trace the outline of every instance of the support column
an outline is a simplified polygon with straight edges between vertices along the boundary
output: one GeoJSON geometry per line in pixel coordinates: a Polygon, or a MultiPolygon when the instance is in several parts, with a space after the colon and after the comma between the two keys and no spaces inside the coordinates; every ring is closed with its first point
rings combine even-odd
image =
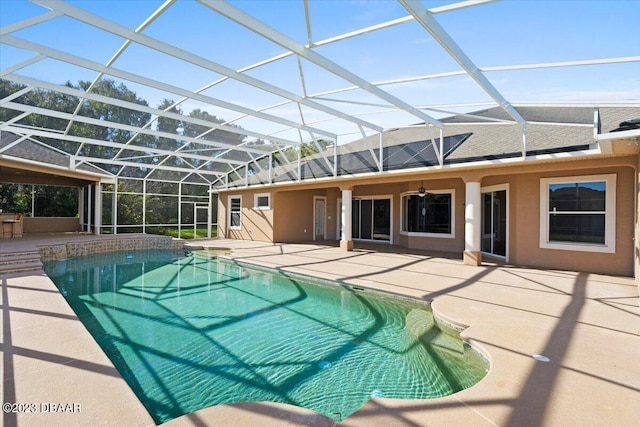
{"type": "Polygon", "coordinates": [[[102,186],[101,182],[96,182],[95,185],[96,190],[95,191],[95,199],[94,203],[95,207],[95,227],[94,234],[99,235],[101,234],[102,220],[102,186]]]}
{"type": "Polygon", "coordinates": [[[78,211],[79,215],[80,229],[81,231],[85,231],[84,225],[85,223],[85,216],[84,212],[85,202],[84,191],[85,187],[79,187],[78,196],[78,211]]]}
{"type": "Polygon", "coordinates": [[[352,188],[347,189],[342,189],[342,195],[341,218],[342,230],[340,244],[340,249],[347,251],[353,251],[352,228],[352,188]]]}
{"type": "Polygon", "coordinates": [[[465,182],[466,193],[465,202],[465,248],[463,256],[463,264],[479,266],[482,262],[481,249],[481,192],[480,182],[465,182]]]}

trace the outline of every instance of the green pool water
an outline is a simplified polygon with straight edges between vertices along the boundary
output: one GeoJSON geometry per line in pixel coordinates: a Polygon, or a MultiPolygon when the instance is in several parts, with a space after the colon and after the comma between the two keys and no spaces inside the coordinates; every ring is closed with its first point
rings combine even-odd
{"type": "Polygon", "coordinates": [[[267,401],[287,403],[309,408],[338,420],[346,418],[373,397],[421,399],[448,395],[476,384],[486,374],[487,362],[460,340],[437,329],[428,305],[344,286],[284,275],[274,271],[250,268],[198,253],[184,254],[150,251],[90,256],[47,262],[44,268],[78,316],[140,399],[156,422],[160,423],[208,406],[234,402],[267,401]]]}

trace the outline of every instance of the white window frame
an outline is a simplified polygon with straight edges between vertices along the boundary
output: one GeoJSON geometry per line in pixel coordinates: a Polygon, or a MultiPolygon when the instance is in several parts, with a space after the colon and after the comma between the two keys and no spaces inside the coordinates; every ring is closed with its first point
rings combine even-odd
{"type": "Polygon", "coordinates": [[[451,225],[451,233],[438,233],[416,232],[412,232],[404,231],[405,220],[404,213],[405,207],[404,198],[407,196],[418,195],[419,193],[415,191],[401,193],[400,208],[400,234],[411,237],[417,237],[440,238],[452,239],[455,238],[455,225],[456,219],[455,208],[456,204],[455,189],[443,189],[439,190],[433,190],[428,192],[431,194],[451,194],[451,213],[450,217],[451,225]]]}
{"type": "Polygon", "coordinates": [[[590,252],[609,253],[615,253],[616,241],[616,174],[602,174],[598,175],[568,176],[564,177],[544,178],[540,179],[540,224],[539,247],[545,249],[551,249],[590,252]],[[548,240],[549,217],[549,184],[593,182],[596,181],[603,181],[606,183],[605,208],[605,244],[570,242],[552,242],[548,240]]]}
{"type": "Polygon", "coordinates": [[[232,196],[228,196],[228,229],[231,230],[241,230],[242,228],[242,195],[234,195],[232,196]],[[232,210],[232,199],[239,199],[240,201],[240,209],[238,212],[240,215],[240,225],[238,226],[231,226],[232,222],[231,220],[233,211],[232,210]]]}
{"type": "Polygon", "coordinates": [[[258,193],[254,194],[254,209],[257,210],[271,210],[271,193],[258,193]],[[258,201],[259,197],[267,197],[268,201],[267,207],[263,206],[259,206],[258,201]]]}

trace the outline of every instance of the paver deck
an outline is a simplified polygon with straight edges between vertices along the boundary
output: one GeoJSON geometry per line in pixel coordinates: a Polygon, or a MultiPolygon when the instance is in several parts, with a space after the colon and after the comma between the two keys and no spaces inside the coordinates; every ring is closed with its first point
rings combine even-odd
{"type": "MultiPolygon", "coordinates": [[[[469,326],[461,335],[487,355],[491,362],[490,373],[476,385],[452,396],[428,400],[373,399],[339,425],[350,426],[447,426],[451,425],[538,426],[635,426],[640,418],[640,315],[638,292],[633,279],[567,271],[553,271],[502,265],[465,266],[455,257],[386,246],[366,246],[347,253],[335,247],[316,244],[275,244],[217,239],[197,244],[232,249],[230,259],[343,282],[430,301],[436,315],[469,326]],[[551,362],[538,362],[532,355],[545,355],[551,362]]],[[[3,402],[34,403],[80,403],[80,413],[4,414],[4,425],[153,425],[150,417],[46,276],[40,270],[29,274],[2,277],[2,337],[3,402]]],[[[271,403],[247,403],[207,408],[169,422],[168,426],[331,425],[331,421],[306,409],[271,403]]],[[[63,241],[76,236],[26,236],[15,250],[2,241],[0,251],[21,250],[48,240],[63,241]]]]}

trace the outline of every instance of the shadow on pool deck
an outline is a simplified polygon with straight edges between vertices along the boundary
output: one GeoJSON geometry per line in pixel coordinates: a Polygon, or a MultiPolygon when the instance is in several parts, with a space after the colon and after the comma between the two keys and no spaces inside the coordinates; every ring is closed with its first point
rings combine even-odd
{"type": "MultiPolygon", "coordinates": [[[[349,426],[389,426],[468,425],[532,426],[599,425],[633,426],[640,417],[640,313],[637,288],[632,279],[566,271],[554,271],[494,265],[470,268],[454,257],[419,251],[395,252],[387,246],[367,246],[349,254],[329,245],[303,244],[276,245],[247,241],[215,240],[210,244],[232,248],[232,259],[427,300],[433,300],[434,313],[469,326],[462,336],[489,356],[492,364],[488,375],[475,386],[451,396],[429,400],[372,399],[340,425],[349,426]],[[535,353],[551,358],[549,363],[535,361],[535,353]]],[[[4,413],[3,425],[35,426],[40,425],[152,425],[152,420],[47,277],[40,271],[2,277],[2,332],[3,403],[81,403],[80,413],[4,413]]],[[[270,403],[250,403],[211,407],[169,422],[169,426],[306,425],[333,425],[333,421],[305,409],[270,403]]],[[[20,248],[29,246],[23,240],[20,248]]]]}

